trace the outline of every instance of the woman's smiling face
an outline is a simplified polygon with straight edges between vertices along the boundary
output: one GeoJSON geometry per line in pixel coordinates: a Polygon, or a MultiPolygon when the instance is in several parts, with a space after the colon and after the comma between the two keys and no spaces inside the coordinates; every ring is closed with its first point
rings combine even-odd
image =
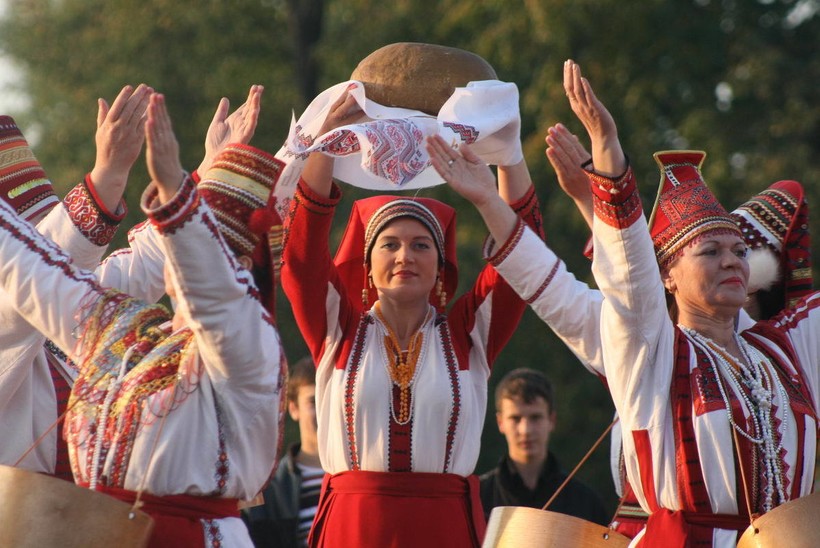
{"type": "Polygon", "coordinates": [[[409,217],[400,217],[387,224],[377,236],[369,258],[371,276],[380,298],[384,296],[401,301],[411,301],[417,299],[426,302],[436,282],[439,263],[439,256],[432,234],[421,222],[409,217]]]}
{"type": "Polygon", "coordinates": [[[664,285],[674,296],[679,309],[697,310],[703,313],[710,314],[724,312],[730,315],[737,313],[746,301],[749,273],[749,267],[746,259],[747,247],[744,241],[735,234],[707,233],[684,250],[680,256],[664,271],[664,285]]]}

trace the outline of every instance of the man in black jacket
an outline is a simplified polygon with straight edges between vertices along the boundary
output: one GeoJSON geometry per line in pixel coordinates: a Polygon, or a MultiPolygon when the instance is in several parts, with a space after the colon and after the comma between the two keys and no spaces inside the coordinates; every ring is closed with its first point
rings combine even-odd
{"type": "MultiPolygon", "coordinates": [[[[568,476],[549,449],[549,438],[556,424],[552,384],[541,372],[521,367],[510,372],[500,382],[495,391],[496,416],[499,430],[506,438],[508,449],[498,466],[480,477],[480,492],[485,514],[488,518],[493,507],[500,506],[519,506],[542,508],[568,476]]],[[[603,525],[608,525],[609,517],[599,496],[587,486],[572,478],[551,504],[548,510],[574,516],[603,525]]]]}

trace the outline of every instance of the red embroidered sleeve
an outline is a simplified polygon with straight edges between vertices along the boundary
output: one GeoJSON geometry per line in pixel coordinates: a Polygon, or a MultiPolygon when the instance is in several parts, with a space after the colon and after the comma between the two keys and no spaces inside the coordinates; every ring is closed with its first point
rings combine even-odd
{"type": "Polygon", "coordinates": [[[113,238],[120,223],[127,211],[124,201],[121,201],[116,213],[112,213],[105,208],[91,183],[90,175],[87,175],[83,181],[72,189],[65,197],[63,202],[70,219],[80,232],[91,242],[99,246],[104,246],[109,244],[113,238]]]}
{"type": "Polygon", "coordinates": [[[616,178],[605,177],[594,172],[588,172],[593,196],[593,205],[595,216],[608,225],[615,228],[622,229],[631,226],[643,213],[641,203],[632,169],[629,166],[624,174],[616,178]]]}
{"type": "Polygon", "coordinates": [[[357,322],[358,314],[354,314],[346,298],[346,293],[338,278],[330,253],[328,240],[336,204],[340,201],[341,193],[338,186],[334,184],[329,197],[324,197],[312,192],[309,186],[300,181],[293,198],[286,229],[281,276],[283,290],[287,296],[296,321],[314,360],[318,364],[322,357],[330,323],[343,325],[343,331],[357,322]],[[331,318],[325,312],[329,298],[338,298],[339,316],[331,318]],[[329,295],[329,284],[333,286],[338,297],[329,295]]]}

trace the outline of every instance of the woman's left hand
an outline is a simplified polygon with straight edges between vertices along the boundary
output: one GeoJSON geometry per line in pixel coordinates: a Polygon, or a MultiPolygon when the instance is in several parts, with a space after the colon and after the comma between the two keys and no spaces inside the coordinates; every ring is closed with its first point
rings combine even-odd
{"type": "Polygon", "coordinates": [[[498,196],[495,179],[491,169],[476,156],[467,144],[461,144],[457,150],[453,148],[439,135],[428,137],[426,147],[433,166],[442,178],[460,195],[478,207],[485,203],[489,200],[498,196]]]}
{"type": "Polygon", "coordinates": [[[261,107],[261,99],[264,89],[262,85],[252,85],[246,102],[229,115],[230,102],[224,96],[219,103],[208,130],[205,141],[205,155],[198,169],[199,174],[204,175],[211,166],[214,158],[229,144],[237,143],[242,144],[249,143],[255,132],[261,107]]]}

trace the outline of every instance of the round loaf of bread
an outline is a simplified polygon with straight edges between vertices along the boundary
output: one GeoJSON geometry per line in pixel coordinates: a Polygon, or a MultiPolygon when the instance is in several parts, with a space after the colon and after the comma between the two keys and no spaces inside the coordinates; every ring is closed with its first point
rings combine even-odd
{"type": "Polygon", "coordinates": [[[471,81],[498,79],[491,65],[480,56],[461,49],[431,44],[403,42],[387,45],[373,52],[360,62],[351,75],[351,79],[360,81],[364,84],[367,98],[385,106],[407,108],[421,111],[435,116],[457,87],[462,87],[471,81]]]}

